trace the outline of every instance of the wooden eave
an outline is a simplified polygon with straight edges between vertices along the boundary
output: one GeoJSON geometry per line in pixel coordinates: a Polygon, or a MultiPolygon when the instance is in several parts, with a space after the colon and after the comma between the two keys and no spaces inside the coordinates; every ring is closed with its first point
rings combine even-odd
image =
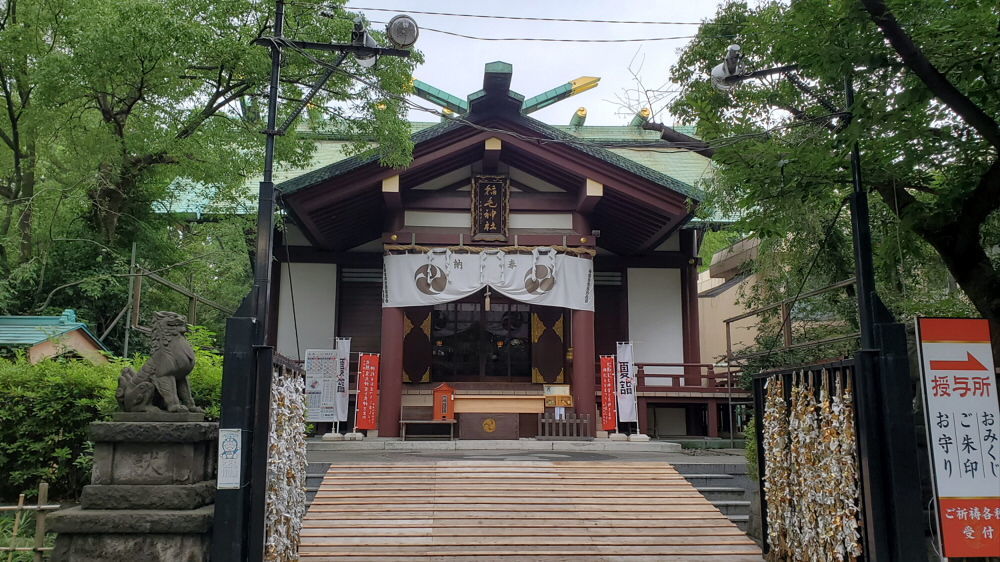
{"type": "Polygon", "coordinates": [[[497,137],[502,143],[498,161],[564,189],[567,193],[513,193],[510,207],[515,211],[580,212],[581,193],[588,179],[604,185],[602,197],[588,199],[585,214],[589,216],[591,229],[601,230],[599,245],[617,254],[632,255],[650,252],[691,218],[693,188],[580,140],[567,138],[560,132],[530,118],[506,110],[502,113],[484,112],[466,117],[473,125],[442,125],[440,133],[430,132],[415,144],[413,162],[405,169],[385,168],[372,158],[332,165],[335,173],[324,176],[321,169],[293,182],[295,190],[282,196],[282,203],[313,243],[329,251],[342,251],[382,236],[384,232],[397,229],[389,215],[381,187],[382,180],[399,175],[399,194],[389,202],[405,209],[467,210],[468,194],[452,191],[418,191],[411,188],[483,159],[486,139],[497,137]]]}

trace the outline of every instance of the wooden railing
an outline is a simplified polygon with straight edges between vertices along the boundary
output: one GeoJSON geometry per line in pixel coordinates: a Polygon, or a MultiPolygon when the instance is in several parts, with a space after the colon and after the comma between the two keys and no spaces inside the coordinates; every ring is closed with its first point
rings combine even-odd
{"type": "Polygon", "coordinates": [[[578,415],[572,412],[566,413],[563,418],[557,418],[553,412],[547,412],[539,415],[538,440],[589,440],[593,438],[590,428],[591,420],[589,414],[578,415]]]}
{"type": "Polygon", "coordinates": [[[43,561],[43,554],[47,554],[52,548],[45,545],[46,531],[46,516],[48,512],[58,510],[61,506],[53,504],[48,505],[48,484],[42,481],[39,486],[36,505],[25,505],[25,494],[20,494],[17,506],[0,506],[0,512],[14,512],[15,515],[10,537],[0,536],[0,553],[6,553],[6,556],[0,555],[0,560],[13,561],[15,553],[32,553],[34,561],[39,562],[43,561]],[[34,514],[34,536],[30,539],[18,535],[22,532],[22,524],[30,512],[34,514]]]}

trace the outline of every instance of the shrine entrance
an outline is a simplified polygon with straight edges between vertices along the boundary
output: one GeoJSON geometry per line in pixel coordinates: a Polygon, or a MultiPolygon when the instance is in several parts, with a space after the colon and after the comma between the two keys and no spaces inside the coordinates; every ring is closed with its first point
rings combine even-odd
{"type": "Polygon", "coordinates": [[[460,301],[433,306],[431,321],[432,359],[431,368],[433,380],[451,382],[482,381],[505,382],[531,382],[531,349],[530,306],[510,299],[491,295],[489,307],[485,303],[485,292],[481,291],[474,296],[460,301]]]}

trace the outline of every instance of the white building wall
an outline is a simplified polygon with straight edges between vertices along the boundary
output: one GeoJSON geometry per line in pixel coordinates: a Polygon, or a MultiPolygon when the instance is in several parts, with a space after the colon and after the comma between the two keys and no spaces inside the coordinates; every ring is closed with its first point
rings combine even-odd
{"type": "MultiPolygon", "coordinates": [[[[633,343],[635,362],[640,363],[682,363],[684,359],[683,348],[684,327],[682,313],[681,270],[666,268],[628,268],[627,276],[629,336],[633,343]]],[[[646,369],[646,374],[683,374],[683,368],[646,369]]],[[[665,378],[660,380],[652,379],[649,383],[670,385],[671,379],[665,378]]]]}
{"type": "Polygon", "coordinates": [[[306,349],[332,349],[336,322],[336,288],[337,272],[335,264],[298,263],[282,263],[278,315],[277,352],[293,359],[304,359],[306,349]],[[298,350],[296,350],[296,322],[298,330],[298,350]],[[294,288],[294,316],[292,308],[292,294],[294,288]]]}

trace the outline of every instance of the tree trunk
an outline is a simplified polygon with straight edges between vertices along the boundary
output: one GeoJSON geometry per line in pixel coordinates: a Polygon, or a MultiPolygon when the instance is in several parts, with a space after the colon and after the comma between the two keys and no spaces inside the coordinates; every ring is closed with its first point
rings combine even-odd
{"type": "Polygon", "coordinates": [[[26,144],[23,173],[21,179],[21,185],[20,194],[25,203],[19,220],[20,242],[20,259],[22,263],[29,261],[33,255],[33,202],[35,184],[36,146],[33,137],[26,144]]]}
{"type": "Polygon", "coordinates": [[[926,231],[918,227],[914,229],[935,248],[956,281],[979,313],[991,321],[991,327],[994,361],[1000,366],[1000,273],[994,266],[982,246],[978,224],[974,227],[956,225],[952,228],[942,230],[926,231]]]}

